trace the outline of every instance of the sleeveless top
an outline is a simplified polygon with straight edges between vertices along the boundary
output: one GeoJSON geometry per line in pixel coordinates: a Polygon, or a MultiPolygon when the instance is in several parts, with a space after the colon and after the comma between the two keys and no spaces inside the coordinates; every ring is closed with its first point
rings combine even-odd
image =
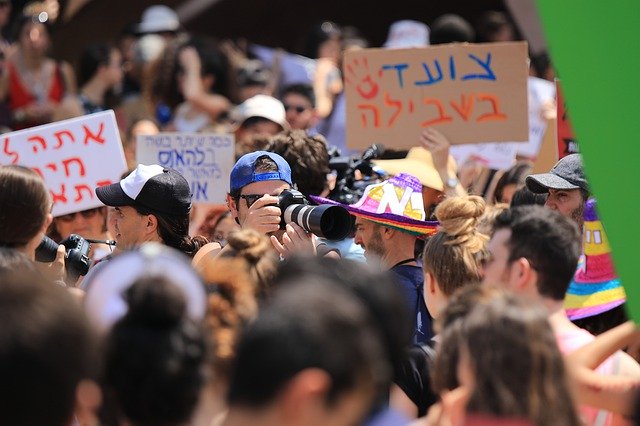
{"type": "MultiPolygon", "coordinates": [[[[17,69],[12,62],[7,63],[8,80],[9,84],[8,89],[8,94],[9,108],[13,111],[25,107],[30,104],[39,101],[35,95],[25,85],[21,78],[17,69]]],[[[56,62],[52,78],[48,85],[47,95],[46,99],[53,102],[57,103],[61,101],[64,95],[65,88],[64,79],[59,65],[56,62]]],[[[30,122],[26,122],[14,123],[14,129],[21,129],[45,123],[30,122]]]]}

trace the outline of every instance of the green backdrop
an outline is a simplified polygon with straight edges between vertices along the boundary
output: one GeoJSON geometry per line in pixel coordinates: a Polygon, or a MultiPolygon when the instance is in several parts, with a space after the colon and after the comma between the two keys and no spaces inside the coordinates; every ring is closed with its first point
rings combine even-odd
{"type": "Polygon", "coordinates": [[[607,232],[616,268],[627,293],[627,309],[636,323],[640,322],[640,261],[639,253],[640,229],[637,222],[640,218],[640,93],[640,0],[537,0],[539,10],[553,63],[561,80],[572,123],[584,160],[588,179],[598,203],[598,212],[607,232]]]}

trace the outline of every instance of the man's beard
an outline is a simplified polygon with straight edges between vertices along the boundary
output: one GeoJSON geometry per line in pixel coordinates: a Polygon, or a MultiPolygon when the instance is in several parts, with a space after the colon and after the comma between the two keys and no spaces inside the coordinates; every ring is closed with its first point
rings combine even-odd
{"type": "Polygon", "coordinates": [[[571,218],[578,226],[579,230],[582,234],[583,230],[584,218],[584,205],[582,202],[578,207],[571,212],[571,218]]]}
{"type": "Polygon", "coordinates": [[[372,236],[369,242],[365,248],[365,256],[366,254],[368,259],[374,257],[381,260],[385,253],[384,247],[381,234],[378,228],[372,236]]]}

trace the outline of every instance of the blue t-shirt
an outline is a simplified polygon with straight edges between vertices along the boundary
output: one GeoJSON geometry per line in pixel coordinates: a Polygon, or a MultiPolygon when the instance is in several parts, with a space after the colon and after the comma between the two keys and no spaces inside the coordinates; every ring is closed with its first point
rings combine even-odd
{"type": "Polygon", "coordinates": [[[414,344],[427,344],[433,336],[432,323],[432,319],[428,313],[423,294],[423,282],[424,278],[421,266],[404,265],[398,265],[389,270],[394,273],[397,282],[406,298],[411,315],[414,320],[415,329],[414,334],[414,344]]]}

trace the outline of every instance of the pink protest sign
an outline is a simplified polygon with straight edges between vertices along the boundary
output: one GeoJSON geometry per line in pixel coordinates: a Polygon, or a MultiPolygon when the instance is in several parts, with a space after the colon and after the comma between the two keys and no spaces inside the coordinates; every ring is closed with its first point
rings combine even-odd
{"type": "Polygon", "coordinates": [[[49,189],[53,205],[52,215],[56,216],[97,207],[102,205],[95,195],[96,187],[119,181],[122,174],[127,168],[113,110],[98,113],[5,134],[0,136],[0,165],[15,164],[30,167],[42,177],[49,189]]]}

